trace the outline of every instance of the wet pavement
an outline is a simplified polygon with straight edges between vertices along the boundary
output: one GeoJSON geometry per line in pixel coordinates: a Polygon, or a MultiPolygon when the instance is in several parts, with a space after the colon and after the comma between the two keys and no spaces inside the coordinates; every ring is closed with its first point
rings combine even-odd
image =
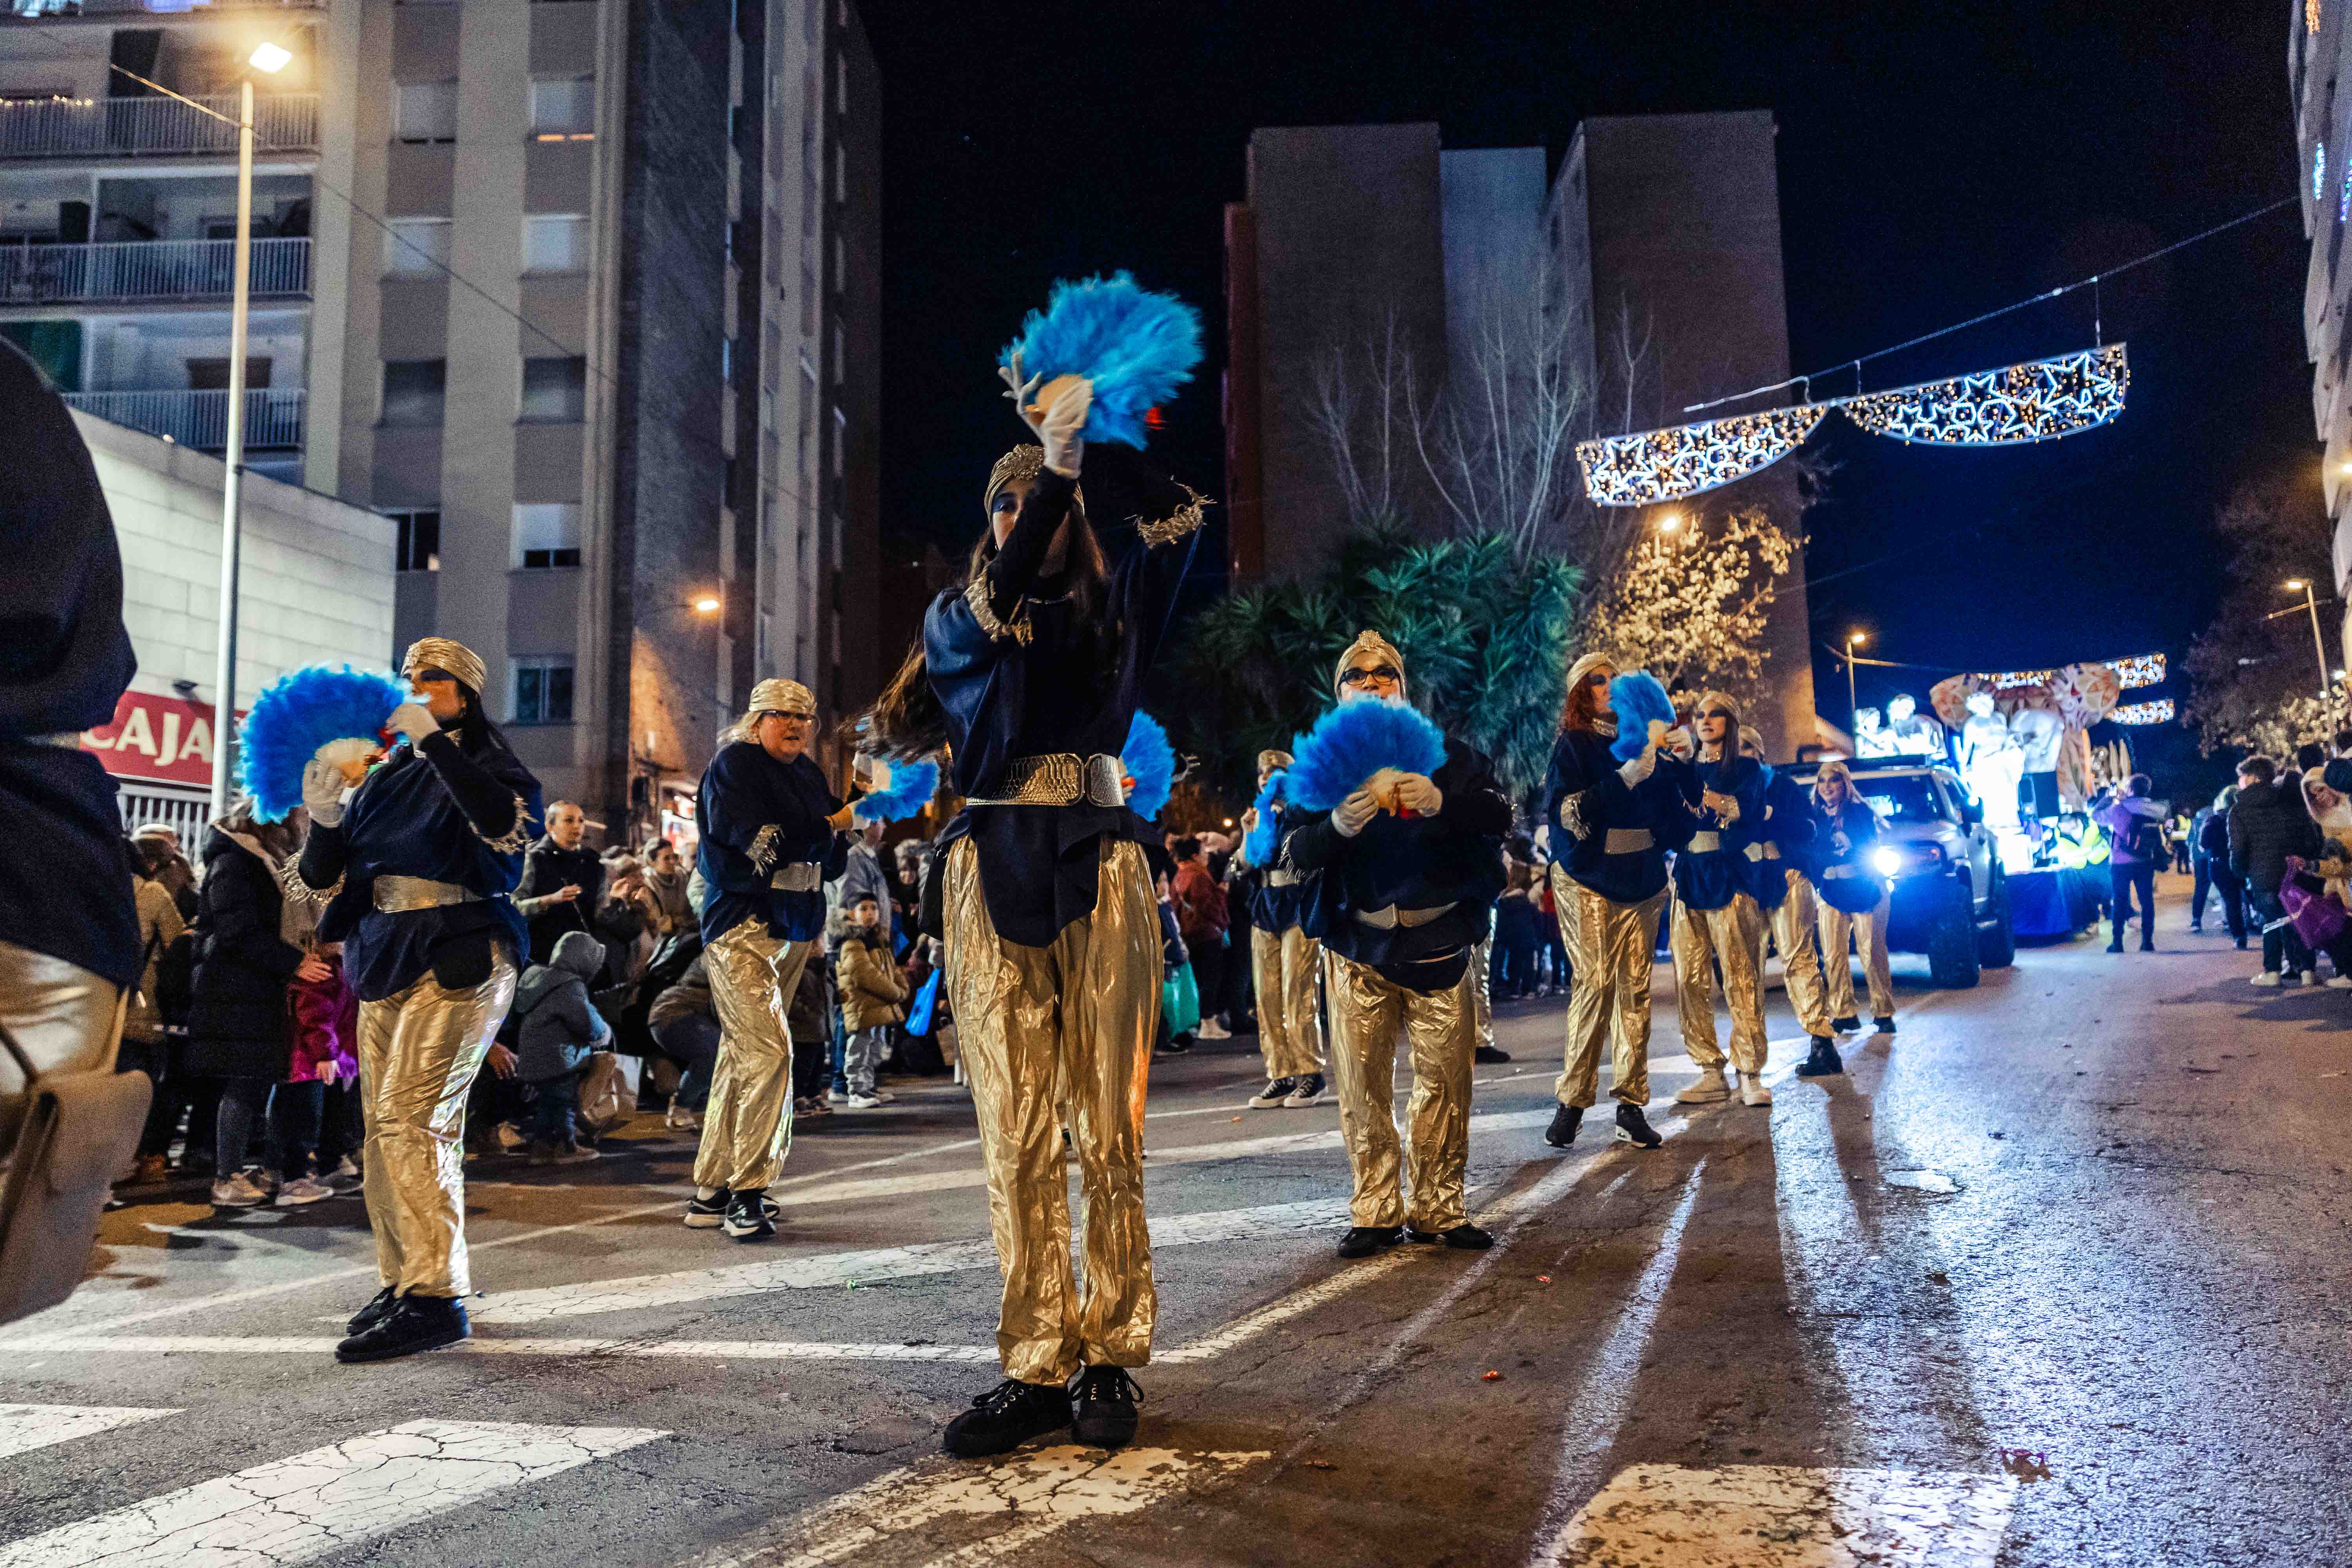
{"type": "Polygon", "coordinates": [[[357,1201],[215,1215],[197,1188],[146,1193],[106,1218],[99,1276],[69,1304],[0,1332],[0,1568],[81,1563],[965,1563],[2197,1564],[2352,1563],[2344,1192],[2352,1082],[2352,994],[2255,990],[2226,938],[2189,936],[2177,897],[2163,904],[2159,953],[2108,955],[2095,940],[2032,950],[1968,993],[1928,990],[1922,959],[1898,955],[1899,1034],[1850,1042],[1843,1079],[1796,1080],[1803,1040],[1773,995],[1775,1107],[1668,1105],[1691,1072],[1675,1040],[1670,968],[1658,966],[1654,1153],[1608,1144],[1605,1110],[1566,1153],[1542,1144],[1561,1022],[1559,998],[1506,1006],[1497,1031],[1517,1060],[1477,1071],[1472,1203],[1505,1243],[1485,1255],[1418,1247],[1342,1263],[1346,1178],[1335,1110],[1244,1110],[1258,1077],[1247,1039],[1153,1064],[1148,1173],[1162,1325],[1137,1446],[1117,1457],[1060,1445],[977,1466],[936,1458],[939,1426],[993,1379],[994,1271],[968,1101],[938,1079],[803,1136],[787,1165],[782,1238],[750,1247],[678,1225],[691,1144],[646,1118],[588,1167],[470,1164],[478,1337],[467,1348],[369,1368],[332,1363],[340,1321],[374,1289],[357,1201]]]}

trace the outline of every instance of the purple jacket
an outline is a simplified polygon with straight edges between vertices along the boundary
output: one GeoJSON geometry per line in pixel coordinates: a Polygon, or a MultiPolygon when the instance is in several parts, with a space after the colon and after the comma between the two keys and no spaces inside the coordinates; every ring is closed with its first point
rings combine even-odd
{"type": "Polygon", "coordinates": [[[2113,863],[2134,864],[2141,862],[2145,858],[2126,853],[2121,847],[2126,829],[2136,822],[2145,820],[2160,820],[2162,813],[2158,803],[2145,796],[2126,796],[2117,799],[2095,813],[2096,820],[2107,830],[2116,847],[2110,852],[2113,863]]]}

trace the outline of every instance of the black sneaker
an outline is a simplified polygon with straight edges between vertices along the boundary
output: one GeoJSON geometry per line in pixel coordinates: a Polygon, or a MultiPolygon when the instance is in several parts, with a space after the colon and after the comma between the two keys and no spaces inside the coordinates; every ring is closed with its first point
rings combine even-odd
{"type": "Polygon", "coordinates": [[[1839,1017],[1833,1020],[1833,1029],[1839,1033],[1850,1034],[1859,1032],[1861,1026],[1859,1017],[1852,1015],[1839,1017]]]}
{"type": "Polygon", "coordinates": [[[1661,1146],[1664,1139],[1649,1125],[1642,1107],[1621,1103],[1616,1110],[1615,1142],[1628,1143],[1643,1149],[1654,1149],[1661,1146]]]}
{"type": "Polygon", "coordinates": [[[393,1310],[398,1300],[396,1287],[385,1286],[347,1322],[347,1334],[356,1336],[380,1321],[393,1310]]]}
{"type": "Polygon", "coordinates": [[[1408,1240],[1422,1244],[1441,1244],[1455,1249],[1485,1251],[1494,1246],[1494,1238],[1490,1233],[1476,1226],[1466,1222],[1441,1232],[1432,1232],[1408,1228],[1405,1234],[1408,1240]]]}
{"type": "Polygon", "coordinates": [[[1805,1062],[1796,1069],[1796,1077],[1806,1078],[1837,1075],[1843,1072],[1842,1058],[1833,1040],[1823,1037],[1814,1037],[1811,1040],[1811,1053],[1805,1062]]]}
{"type": "Polygon", "coordinates": [[[372,1326],[340,1342],[335,1352],[339,1363],[362,1363],[397,1358],[457,1342],[470,1337],[470,1326],[463,1304],[452,1298],[412,1295],[397,1297],[391,1310],[372,1326]]]}
{"type": "Polygon", "coordinates": [[[740,1244],[770,1238],[775,1235],[775,1212],[762,1191],[732,1192],[720,1227],[724,1234],[740,1244]]]}
{"type": "Polygon", "coordinates": [[[1493,1064],[1507,1063],[1512,1060],[1511,1054],[1494,1046],[1479,1045],[1474,1049],[1474,1062],[1480,1064],[1493,1064]]]}
{"type": "Polygon", "coordinates": [[[732,1197],[728,1189],[719,1188],[708,1198],[698,1196],[690,1200],[686,1208],[684,1223],[687,1227],[702,1229],[718,1228],[722,1225],[732,1197]]]}
{"type": "Polygon", "coordinates": [[[1144,1396],[1126,1369],[1108,1364],[1085,1367],[1078,1376],[1072,1391],[1075,1411],[1072,1435],[1080,1445],[1091,1448],[1118,1449],[1133,1439],[1139,1419],[1138,1405],[1144,1396]]]}
{"type": "Polygon", "coordinates": [[[2105,950],[2109,954],[2120,954],[2126,951],[2122,942],[2118,940],[2111,942],[2105,950]]]}
{"type": "Polygon", "coordinates": [[[1371,1227],[1357,1226],[1349,1229],[1338,1246],[1338,1254],[1344,1258],[1360,1258],[1398,1243],[1402,1234],[1402,1227],[1392,1226],[1371,1227]]]}
{"type": "Polygon", "coordinates": [[[1279,1107],[1292,1092],[1297,1083],[1294,1078],[1285,1077],[1269,1081],[1260,1092],[1244,1103],[1251,1109],[1267,1109],[1279,1107]]]}
{"type": "Polygon", "coordinates": [[[971,1458],[1003,1454],[1032,1439],[1069,1426],[1073,1416],[1069,1393],[1063,1385],[1029,1384],[1008,1378],[995,1388],[973,1399],[971,1407],[950,1422],[943,1436],[942,1451],[952,1457],[971,1458]]]}
{"type": "Polygon", "coordinates": [[[1154,1055],[1175,1055],[1185,1054],[1192,1049],[1192,1037],[1188,1035],[1179,1035],[1171,1037],[1155,1050],[1154,1055]]]}
{"type": "Polygon", "coordinates": [[[1327,1085],[1321,1074],[1309,1074],[1297,1079],[1294,1089],[1283,1102],[1286,1108],[1301,1109],[1313,1107],[1320,1101],[1327,1085]]]}
{"type": "Polygon", "coordinates": [[[1893,1036],[1896,1031],[1894,1018],[1889,1016],[1877,1016],[1874,1019],[1874,1033],[1881,1035],[1893,1036]]]}
{"type": "Polygon", "coordinates": [[[1558,1148],[1570,1148],[1577,1135],[1584,1112],[1582,1108],[1562,1105],[1558,1106],[1543,1138],[1549,1145],[1558,1148]]]}

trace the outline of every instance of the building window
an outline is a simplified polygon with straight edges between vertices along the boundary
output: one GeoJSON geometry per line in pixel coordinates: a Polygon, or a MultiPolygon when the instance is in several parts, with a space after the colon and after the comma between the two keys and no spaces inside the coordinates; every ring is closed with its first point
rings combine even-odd
{"type": "Polygon", "coordinates": [[[519,569],[576,568],[580,563],[579,532],[582,509],[578,503],[518,503],[512,510],[513,562],[519,569]]]}
{"type": "Polygon", "coordinates": [[[439,426],[444,419],[446,363],[445,359],[383,362],[381,423],[394,426],[439,426]]]}
{"type": "Polygon", "coordinates": [[[534,140],[541,142],[587,141],[594,139],[595,82],[593,76],[570,79],[534,79],[530,84],[530,129],[534,140]]]}
{"type": "Polygon", "coordinates": [[[395,84],[394,139],[405,143],[425,144],[455,142],[457,110],[457,81],[446,80],[395,84]]]}
{"type": "Polygon", "coordinates": [[[437,510],[394,511],[388,514],[396,521],[395,572],[436,572],[439,566],[438,551],[441,514],[437,510]]]}
{"type": "Polygon", "coordinates": [[[439,277],[446,271],[450,253],[451,220],[439,217],[397,218],[388,220],[384,240],[383,274],[389,277],[439,277]]]}
{"type": "Polygon", "coordinates": [[[551,657],[514,659],[510,722],[520,725],[566,724],[572,722],[573,665],[568,657],[551,657]]]}
{"type": "Polygon", "coordinates": [[[525,271],[532,273],[578,273],[588,269],[588,224],[584,215],[534,215],[524,218],[523,252],[525,271]]]}
{"type": "Polygon", "coordinates": [[[524,362],[519,421],[526,423],[581,423],[585,417],[585,357],[527,358],[524,362]]]}

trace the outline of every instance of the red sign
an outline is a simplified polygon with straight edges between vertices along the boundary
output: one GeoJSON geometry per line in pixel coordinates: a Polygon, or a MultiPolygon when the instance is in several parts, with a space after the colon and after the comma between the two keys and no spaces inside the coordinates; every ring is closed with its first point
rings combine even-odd
{"type": "Polygon", "coordinates": [[[106,726],[83,732],[81,746],[98,754],[108,772],[119,777],[205,787],[210,784],[214,754],[213,706],[194,704],[177,699],[128,690],[119,700],[113,720],[106,726]]]}

